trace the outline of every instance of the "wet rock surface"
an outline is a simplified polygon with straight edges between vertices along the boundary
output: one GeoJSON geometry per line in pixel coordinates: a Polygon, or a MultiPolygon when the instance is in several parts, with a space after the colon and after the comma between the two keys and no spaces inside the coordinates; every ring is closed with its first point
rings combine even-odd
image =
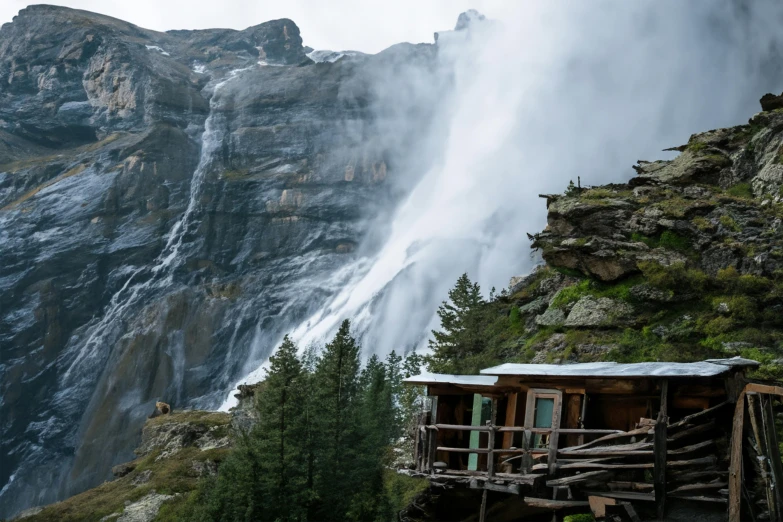
{"type": "MultiPolygon", "coordinates": [[[[307,57],[295,22],[283,18],[244,29],[153,32],[113,18],[82,11],[44,5],[28,7],[0,30],[0,262],[1,429],[0,516],[78,492],[111,476],[111,467],[131,457],[142,424],[161,396],[178,408],[217,407],[239,377],[267,354],[283,330],[309,316],[336,288],[323,282],[355,257],[369,235],[369,221],[391,209],[407,180],[428,168],[413,155],[421,129],[406,128],[405,117],[391,112],[409,67],[426,79],[434,67],[435,46],[401,44],[376,55],[316,63],[307,57]],[[400,131],[389,141],[386,128],[400,131]]],[[[433,109],[425,102],[421,114],[433,109]]]]}

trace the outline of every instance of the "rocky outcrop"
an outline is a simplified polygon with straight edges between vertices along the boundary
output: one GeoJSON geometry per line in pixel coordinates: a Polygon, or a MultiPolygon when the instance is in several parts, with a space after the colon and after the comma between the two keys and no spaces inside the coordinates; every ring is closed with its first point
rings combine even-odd
{"type": "Polygon", "coordinates": [[[747,125],[695,134],[686,145],[675,148],[680,154],[672,160],[637,163],[637,175],[627,183],[588,188],[570,187],[563,195],[547,195],[548,226],[533,238],[533,248],[540,250],[545,263],[526,276],[513,278],[506,294],[490,305],[511,316],[523,329],[506,332],[500,342],[505,357],[539,363],[564,363],[580,361],[701,360],[707,357],[745,356],[763,362],[756,378],[783,379],[783,278],[783,192],[781,188],[783,137],[783,111],[771,106],[769,98],[761,105],[767,110],[752,117],[747,125]]]}
{"type": "Polygon", "coordinates": [[[196,490],[201,479],[215,474],[221,461],[227,456],[233,442],[231,435],[231,419],[228,413],[192,410],[175,412],[147,420],[144,426],[140,445],[136,450],[137,457],[132,461],[113,467],[115,479],[83,493],[54,504],[36,508],[27,512],[25,519],[31,522],[99,520],[109,521],[148,522],[155,520],[162,506],[196,490]]]}

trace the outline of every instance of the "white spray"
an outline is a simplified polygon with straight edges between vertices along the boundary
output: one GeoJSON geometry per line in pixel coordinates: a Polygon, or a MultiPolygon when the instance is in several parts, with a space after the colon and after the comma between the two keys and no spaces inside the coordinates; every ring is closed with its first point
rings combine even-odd
{"type": "MultiPolygon", "coordinates": [[[[438,58],[452,63],[454,95],[442,126],[449,131],[432,139],[442,140],[445,153],[411,191],[397,211],[384,246],[323,283],[336,294],[328,305],[292,331],[301,347],[328,338],[344,318],[351,318],[367,355],[425,347],[429,329],[437,325],[435,310],[459,275],[465,271],[485,289],[504,286],[510,276],[527,272],[533,265],[526,232],[538,232],[545,224],[546,209],[538,193],[561,192],[571,178],[589,184],[626,181],[632,174],[629,167],[639,158],[657,159],[665,147],[684,143],[692,132],[741,123],[757,109],[757,98],[767,90],[780,92],[782,85],[770,85],[765,57],[779,40],[777,26],[783,7],[767,0],[743,6],[729,0],[700,6],[675,2],[562,4],[526,2],[500,6],[492,15],[498,23],[473,24],[469,33],[440,34],[438,58]]],[[[251,382],[263,377],[263,365],[242,381],[251,382]]]]}

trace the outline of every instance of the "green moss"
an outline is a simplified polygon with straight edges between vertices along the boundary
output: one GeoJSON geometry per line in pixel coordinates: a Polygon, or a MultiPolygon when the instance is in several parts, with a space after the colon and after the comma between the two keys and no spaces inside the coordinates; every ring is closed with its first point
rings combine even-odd
{"type": "Polygon", "coordinates": [[[688,240],[672,231],[667,230],[662,233],[659,240],[659,246],[679,251],[686,251],[690,250],[690,244],[688,240]]]}
{"type": "Polygon", "coordinates": [[[661,210],[667,217],[678,218],[684,218],[688,211],[694,206],[694,202],[690,200],[687,200],[671,192],[667,191],[665,199],[654,204],[653,206],[661,210]]]}
{"type": "Polygon", "coordinates": [[[719,219],[720,222],[725,228],[734,232],[740,232],[741,228],[731,216],[724,214],[719,219]]]}
{"type": "Polygon", "coordinates": [[[561,309],[577,301],[582,297],[590,293],[591,282],[588,278],[574,285],[561,289],[555,296],[550,304],[550,306],[561,309]]]}
{"type": "Polygon", "coordinates": [[[224,179],[231,180],[238,180],[244,178],[249,174],[247,169],[236,170],[234,169],[231,169],[223,171],[222,176],[224,179]]]}
{"type": "Polygon", "coordinates": [[[595,519],[593,515],[588,513],[583,514],[574,514],[564,517],[563,522],[595,522],[595,519]]]}
{"type": "Polygon", "coordinates": [[[631,240],[635,242],[640,242],[645,244],[651,248],[656,248],[658,245],[658,239],[649,237],[636,232],[634,232],[631,237],[631,240]]]}
{"type": "Polygon", "coordinates": [[[682,262],[665,266],[652,261],[644,261],[637,264],[649,284],[660,289],[671,290],[680,293],[685,293],[690,291],[699,292],[703,291],[706,287],[709,279],[707,275],[699,269],[689,268],[682,262]]]}
{"type": "Polygon", "coordinates": [[[519,307],[513,306],[509,314],[509,325],[513,328],[519,328],[521,325],[521,316],[519,307]]]}
{"type": "Polygon", "coordinates": [[[693,217],[692,222],[699,230],[704,231],[711,231],[714,227],[712,223],[708,220],[702,216],[698,216],[694,218],[693,217]]]}
{"type": "Polygon", "coordinates": [[[709,147],[704,143],[700,142],[692,142],[694,143],[689,143],[686,150],[687,150],[691,152],[698,153],[703,151],[709,147]]]}
{"type": "Polygon", "coordinates": [[[765,277],[752,275],[748,274],[740,275],[735,267],[728,267],[717,272],[716,280],[720,287],[727,291],[734,293],[741,294],[760,295],[770,290],[773,286],[773,282],[765,277]]]}
{"type": "Polygon", "coordinates": [[[734,328],[734,321],[728,317],[719,316],[712,319],[702,326],[702,330],[706,335],[714,337],[724,334],[734,328]]]}
{"type": "Polygon", "coordinates": [[[704,160],[705,160],[713,164],[717,167],[725,167],[729,166],[733,163],[729,158],[724,155],[720,154],[710,154],[704,156],[704,160]]]}
{"type": "Polygon", "coordinates": [[[750,183],[740,183],[731,187],[727,191],[728,194],[735,197],[745,199],[753,199],[753,192],[750,183]]]}
{"type": "Polygon", "coordinates": [[[562,274],[570,277],[579,278],[584,278],[585,274],[578,270],[565,267],[555,267],[554,270],[562,274]]]}

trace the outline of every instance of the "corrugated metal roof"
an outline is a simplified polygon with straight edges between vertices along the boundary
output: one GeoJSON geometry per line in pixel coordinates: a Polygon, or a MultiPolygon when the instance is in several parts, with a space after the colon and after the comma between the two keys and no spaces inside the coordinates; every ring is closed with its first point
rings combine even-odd
{"type": "Polygon", "coordinates": [[[737,357],[732,359],[723,359],[689,363],[659,362],[632,363],[626,364],[611,362],[582,363],[558,365],[552,364],[523,364],[507,363],[480,371],[482,375],[546,376],[551,377],[590,377],[609,378],[652,377],[710,377],[719,375],[730,371],[732,367],[743,366],[759,366],[757,362],[737,357]]]}
{"type": "Polygon", "coordinates": [[[487,375],[456,375],[429,373],[425,373],[420,375],[414,376],[404,379],[404,383],[415,384],[449,384],[467,386],[493,386],[498,380],[497,376],[487,375]]]}

